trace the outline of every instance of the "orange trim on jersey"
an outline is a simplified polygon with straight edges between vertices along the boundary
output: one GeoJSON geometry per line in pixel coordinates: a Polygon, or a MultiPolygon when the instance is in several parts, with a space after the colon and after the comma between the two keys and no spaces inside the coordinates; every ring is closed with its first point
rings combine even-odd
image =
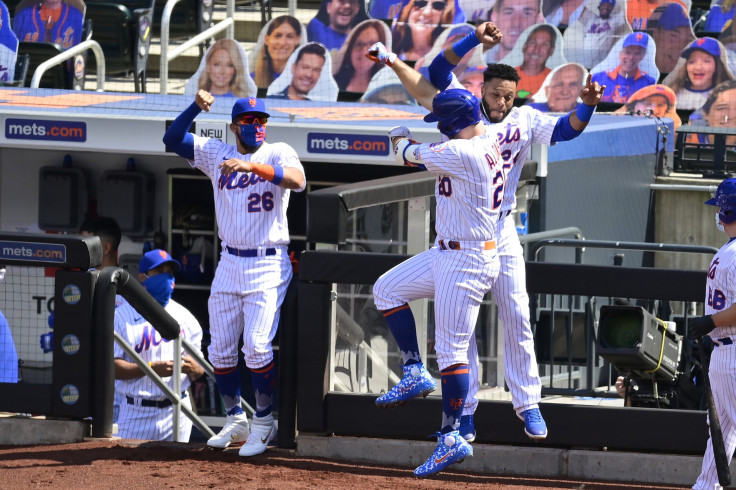
{"type": "Polygon", "coordinates": [[[409,308],[409,304],[404,304],[404,305],[388,310],[384,311],[383,313],[384,317],[386,317],[395,313],[401,310],[403,310],[409,308]]]}
{"type": "Polygon", "coordinates": [[[226,375],[231,373],[237,370],[237,364],[236,366],[224,368],[214,368],[214,373],[220,375],[226,375]]]}
{"type": "Polygon", "coordinates": [[[251,369],[251,372],[258,373],[262,373],[266,372],[271,369],[274,365],[273,360],[272,362],[262,368],[258,369],[251,369]]]}
{"type": "Polygon", "coordinates": [[[452,371],[444,371],[440,374],[443,376],[455,375],[462,374],[466,374],[469,372],[468,367],[467,365],[458,365],[458,368],[452,371]]]}

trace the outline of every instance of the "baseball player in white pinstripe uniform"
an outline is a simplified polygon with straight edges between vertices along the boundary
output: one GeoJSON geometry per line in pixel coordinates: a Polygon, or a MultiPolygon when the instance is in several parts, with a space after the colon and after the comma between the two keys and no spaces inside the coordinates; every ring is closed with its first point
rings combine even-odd
{"type": "MultiPolygon", "coordinates": [[[[127,439],[158,440],[173,440],[173,406],[160,387],[147,377],[134,361],[116,342],[114,350],[115,361],[116,391],[122,395],[118,424],[118,436],[127,439]]],[[[196,318],[184,307],[171,299],[174,283],[174,275],[182,266],[164,250],[157,249],[145,253],[139,264],[139,278],[146,289],[181,326],[181,336],[197,348],[201,348],[202,330],[196,318]]],[[[174,385],[173,371],[174,343],[161,338],[160,334],[126,301],[115,310],[114,325],[115,331],[120,334],[141,358],[173,389],[174,385]]],[[[191,408],[190,397],[185,394],[190,384],[204,373],[203,368],[182,349],[181,374],[182,404],[191,408]]],[[[180,419],[179,440],[187,443],[191,433],[192,421],[184,415],[180,419]]]]}
{"type": "Polygon", "coordinates": [[[468,387],[468,345],[474,343],[474,331],[481,303],[498,275],[499,263],[496,253],[495,233],[501,201],[496,190],[503,189],[503,182],[492,178],[500,167],[500,155],[496,134],[488,135],[481,120],[479,100],[466,90],[457,89],[439,93],[433,101],[433,112],[424,118],[429,122],[438,121],[438,129],[451,140],[442,143],[420,144],[413,142],[407,128],[398,127],[389,132],[397,160],[407,165],[419,167],[437,174],[436,199],[436,241],[434,247],[407,260],[382,275],[376,282],[373,289],[375,305],[383,313],[400,349],[404,362],[404,375],[399,384],[376,400],[377,405],[385,407],[401,404],[416,396],[425,395],[436,386],[419,357],[414,319],[407,303],[416,299],[435,297],[436,342],[435,347],[442,380],[443,415],[436,450],[424,464],[415,469],[415,475],[421,477],[431,475],[472,454],[472,448],[457,431],[468,387]]]}
{"type": "Polygon", "coordinates": [[[237,138],[237,146],[229,145],[217,139],[200,137],[186,132],[200,110],[208,111],[215,98],[209,93],[200,89],[195,98],[195,102],[174,121],[164,136],[164,143],[203,172],[212,180],[219,237],[222,243],[222,251],[208,301],[211,339],[209,358],[215,369],[216,382],[224,403],[227,416],[223,429],[206,443],[212,448],[223,449],[232,444],[244,443],[238,453],[242,456],[252,456],[264,452],[277,433],[272,411],[273,390],[276,377],[272,345],[280,317],[280,308],[293,273],[287,250],[289,235],[286,213],[291,190],[302,191],[306,185],[304,169],[295,151],[287,143],[265,143],[268,114],[263,100],[250,97],[237,100],[233,106],[230,130],[237,138]],[[250,427],[240,404],[240,376],[238,370],[238,343],[242,336],[245,364],[250,370],[255,390],[256,410],[250,427]]]}
{"type": "MultiPolygon", "coordinates": [[[[492,290],[504,328],[504,367],[514,409],[524,424],[525,433],[532,439],[544,439],[547,435],[547,427],[539,409],[541,389],[530,322],[529,301],[526,290],[523,252],[511,212],[516,206],[515,195],[522,168],[533,144],[552,144],[577,137],[586,127],[605,88],[588,80],[580,95],[583,102],[575,111],[561,117],[553,117],[525,106],[515,109],[513,105],[519,75],[508,65],[490,65],[484,74],[482,106],[484,119],[489,124],[488,131],[498,134],[503,163],[501,175],[504,180],[503,200],[497,235],[501,272],[492,290]]],[[[435,58],[429,68],[431,83],[378,43],[370,48],[367,56],[375,61],[391,66],[409,92],[426,108],[430,108],[432,97],[440,90],[461,86],[451,71],[465,54],[481,42],[492,46],[498,43],[503,34],[490,21],[477,26],[476,31],[457,42],[435,58]]],[[[477,406],[478,376],[477,346],[474,342],[469,345],[470,388],[461,423],[460,433],[471,442],[475,437],[473,414],[477,406]]]]}
{"type": "MultiPolygon", "coordinates": [[[[726,453],[729,464],[736,449],[736,407],[733,402],[736,398],[736,377],[734,370],[736,361],[736,179],[730,178],[719,184],[714,198],[705,202],[718,208],[716,219],[719,227],[729,238],[728,242],[717,252],[712,261],[707,274],[704,316],[692,319],[688,323],[688,334],[698,339],[706,335],[712,337],[714,346],[711,356],[709,368],[709,376],[711,388],[722,430],[726,453]]],[[[709,437],[703,460],[701,473],[692,489],[696,490],[709,490],[723,488],[719,483],[712,442],[709,437]]]]}

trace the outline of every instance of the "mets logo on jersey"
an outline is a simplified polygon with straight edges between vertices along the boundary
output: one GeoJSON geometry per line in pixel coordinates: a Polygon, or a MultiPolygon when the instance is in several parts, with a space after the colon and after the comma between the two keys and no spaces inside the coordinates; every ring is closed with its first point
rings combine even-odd
{"type": "Polygon", "coordinates": [[[430,149],[435,152],[440,153],[444,151],[448,146],[448,142],[437,142],[435,143],[431,143],[430,145],[430,149]]]}

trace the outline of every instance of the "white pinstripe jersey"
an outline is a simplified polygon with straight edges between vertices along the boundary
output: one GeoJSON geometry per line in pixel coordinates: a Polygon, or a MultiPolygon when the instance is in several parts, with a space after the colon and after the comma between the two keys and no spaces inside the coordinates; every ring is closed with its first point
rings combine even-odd
{"type": "MultiPolygon", "coordinates": [[[[487,131],[498,133],[505,178],[503,203],[501,207],[502,213],[516,208],[516,191],[521,174],[522,167],[529,155],[532,144],[540,144],[549,145],[558,117],[551,116],[529,106],[513,107],[501,123],[491,123],[483,116],[487,131]]],[[[465,89],[453,73],[449,88],[465,89]]]]}
{"type": "MultiPolygon", "coordinates": [[[[126,302],[115,310],[114,323],[115,331],[122,336],[141,358],[147,363],[153,361],[172,360],[174,354],[173,350],[174,342],[163,340],[160,335],[130,304],[126,302]]],[[[171,299],[164,309],[179,323],[181,330],[181,336],[197,348],[201,350],[202,330],[197,320],[186,308],[171,299]]],[[[165,399],[166,395],[152,380],[145,376],[140,378],[125,380],[116,380],[116,390],[128,396],[159,400],[165,399]]],[[[130,362],[135,361],[115,342],[114,351],[114,357],[130,362]]],[[[190,384],[190,380],[186,374],[181,374],[181,387],[182,391],[186,390],[190,384]]],[[[162,378],[173,390],[173,377],[162,378]]]]}
{"type": "Polygon", "coordinates": [[[495,239],[495,231],[501,203],[500,194],[503,188],[503,179],[493,179],[497,172],[500,152],[498,142],[493,135],[484,134],[470,139],[454,139],[439,143],[412,144],[403,152],[407,161],[424,165],[428,171],[438,174],[435,192],[436,200],[436,216],[435,227],[438,239],[482,241],[495,239]]]}
{"type": "MultiPolygon", "coordinates": [[[[201,170],[211,179],[213,186],[218,233],[223,245],[241,249],[251,249],[261,246],[285,245],[289,243],[289,233],[286,212],[291,191],[274,184],[252,173],[234,173],[226,178],[221,175],[219,164],[225,160],[235,158],[275,166],[299,168],[304,174],[303,167],[294,149],[285,143],[263,143],[256,152],[247,155],[239,154],[236,147],[213,138],[207,138],[194,135],[194,160],[189,161],[190,165],[201,170]]],[[[298,191],[305,189],[305,183],[298,191]]]]}
{"type": "Polygon", "coordinates": [[[505,190],[500,211],[508,211],[514,209],[516,205],[516,198],[515,194],[521,174],[522,167],[529,155],[532,144],[540,144],[549,145],[558,118],[548,115],[528,106],[514,107],[502,122],[495,124],[485,121],[487,132],[498,134],[499,143],[505,176],[505,190]]]}
{"type": "MultiPolygon", "coordinates": [[[[711,315],[727,309],[736,302],[736,240],[732,239],[721,248],[714,257],[710,265],[707,276],[705,304],[705,315],[711,315]]],[[[716,327],[709,335],[715,339],[728,336],[736,335],[736,325],[724,327],[716,327]]]]}

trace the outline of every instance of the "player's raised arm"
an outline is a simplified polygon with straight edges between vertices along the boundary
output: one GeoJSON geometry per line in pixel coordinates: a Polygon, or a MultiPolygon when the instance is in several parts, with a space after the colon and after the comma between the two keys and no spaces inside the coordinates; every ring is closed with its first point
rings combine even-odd
{"type": "Polygon", "coordinates": [[[396,54],[388,51],[386,47],[379,41],[369,48],[365,56],[375,62],[384,64],[388,66],[396,73],[403,85],[407,90],[417,101],[421,105],[431,111],[433,97],[437,94],[438,90],[425,78],[418,72],[398,58],[396,54]]]}
{"type": "Polygon", "coordinates": [[[196,117],[203,110],[208,111],[215,99],[210,93],[203,90],[199,90],[195,97],[195,101],[177,117],[165,133],[163,139],[164,144],[179,155],[190,160],[194,158],[194,139],[192,134],[187,131],[196,117]]]}
{"type": "Polygon", "coordinates": [[[586,127],[596,107],[600,102],[606,87],[598,84],[598,82],[591,82],[592,75],[588,74],[585,86],[581,89],[580,96],[584,107],[580,110],[582,106],[579,106],[577,110],[570,115],[570,123],[573,129],[581,132],[586,127]]]}
{"type": "Polygon", "coordinates": [[[581,91],[580,96],[584,103],[578,105],[576,109],[565,115],[559,118],[554,128],[551,140],[552,143],[571,140],[579,136],[588,124],[605,90],[605,86],[601,86],[596,82],[591,83],[591,76],[589,73],[586,84],[581,91]]]}

